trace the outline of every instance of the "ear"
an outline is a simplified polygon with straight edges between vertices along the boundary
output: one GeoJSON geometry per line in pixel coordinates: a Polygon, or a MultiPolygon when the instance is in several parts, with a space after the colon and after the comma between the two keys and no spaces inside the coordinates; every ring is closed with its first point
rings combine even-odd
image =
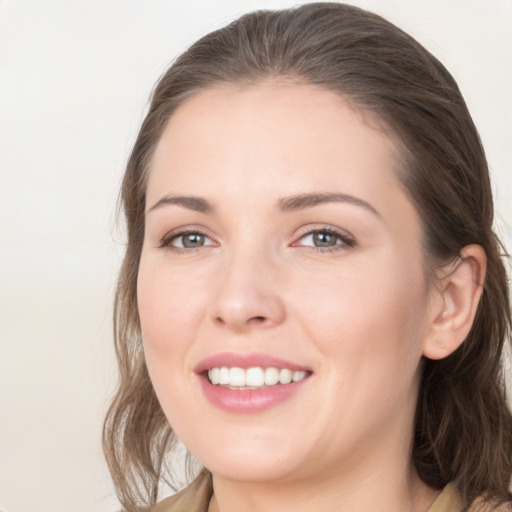
{"type": "Polygon", "coordinates": [[[473,324],[477,309],[482,293],[486,270],[487,259],[484,249],[478,245],[469,245],[462,249],[458,258],[453,262],[445,266],[438,275],[438,280],[432,291],[430,314],[428,330],[423,342],[423,355],[430,359],[441,359],[450,355],[461,345],[468,335],[473,324]]]}

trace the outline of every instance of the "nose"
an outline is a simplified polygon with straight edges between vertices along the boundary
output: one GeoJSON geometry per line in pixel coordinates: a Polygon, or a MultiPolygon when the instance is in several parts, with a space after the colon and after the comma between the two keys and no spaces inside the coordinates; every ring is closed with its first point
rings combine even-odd
{"type": "Polygon", "coordinates": [[[286,315],[284,303],[279,288],[280,281],[278,265],[273,265],[264,256],[238,254],[224,263],[224,267],[217,276],[217,289],[215,294],[211,311],[211,318],[219,326],[236,331],[242,331],[257,328],[268,328],[278,325],[284,321],[286,315]]]}

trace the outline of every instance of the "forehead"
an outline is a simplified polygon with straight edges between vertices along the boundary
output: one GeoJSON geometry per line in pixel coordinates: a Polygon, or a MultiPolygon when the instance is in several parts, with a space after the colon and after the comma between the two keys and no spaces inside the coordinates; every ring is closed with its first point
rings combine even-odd
{"type": "Polygon", "coordinates": [[[398,167],[398,152],[392,139],[379,127],[375,117],[356,110],[341,96],[318,86],[269,81],[252,86],[240,87],[217,87],[203,91],[186,100],[174,113],[158,143],[150,167],[148,196],[165,188],[188,183],[192,186],[200,186],[212,181],[226,179],[232,184],[238,182],[241,187],[255,186],[259,181],[270,180],[276,183],[284,179],[290,189],[295,181],[299,187],[326,189],[335,185],[332,180],[345,174],[343,187],[351,188],[358,179],[368,179],[372,173],[379,174],[383,182],[395,179],[395,171],[398,167]]]}

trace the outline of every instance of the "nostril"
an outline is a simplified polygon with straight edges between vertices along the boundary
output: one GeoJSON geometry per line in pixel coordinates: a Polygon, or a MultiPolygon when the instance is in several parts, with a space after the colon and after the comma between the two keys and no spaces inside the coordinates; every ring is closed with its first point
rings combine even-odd
{"type": "Polygon", "coordinates": [[[216,316],[214,322],[219,326],[233,325],[238,325],[240,328],[244,325],[248,326],[253,325],[262,325],[266,323],[268,319],[266,316],[252,316],[244,320],[240,319],[239,320],[233,319],[227,320],[221,316],[216,316]]]}

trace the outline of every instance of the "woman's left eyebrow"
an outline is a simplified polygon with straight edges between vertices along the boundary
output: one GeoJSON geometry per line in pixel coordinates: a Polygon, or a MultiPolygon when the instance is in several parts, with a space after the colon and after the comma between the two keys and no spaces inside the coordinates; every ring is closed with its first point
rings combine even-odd
{"type": "Polygon", "coordinates": [[[288,211],[299,210],[316,206],[318,205],[336,202],[353,204],[359,206],[368,210],[381,219],[382,219],[382,215],[370,204],[364,200],[351,195],[340,193],[307,193],[286,197],[278,200],[278,209],[285,212],[288,211]]]}

